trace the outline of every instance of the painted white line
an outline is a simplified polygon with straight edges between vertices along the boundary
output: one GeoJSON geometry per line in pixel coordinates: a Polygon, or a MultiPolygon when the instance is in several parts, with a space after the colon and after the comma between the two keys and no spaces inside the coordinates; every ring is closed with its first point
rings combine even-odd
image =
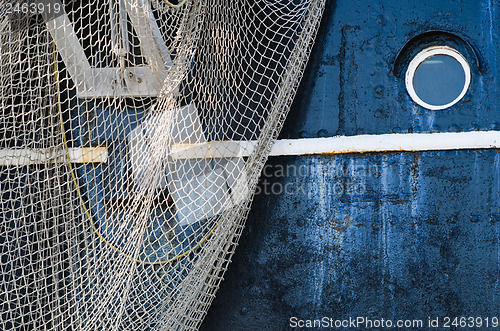
{"type": "MultiPolygon", "coordinates": [[[[271,149],[270,156],[286,156],[380,152],[444,151],[448,150],[485,149],[500,148],[500,131],[473,131],[475,132],[445,133],[435,133],[425,134],[419,133],[346,136],[323,138],[298,139],[280,140],[275,141],[271,149]]],[[[176,144],[171,146],[169,155],[174,159],[219,158],[226,158],[245,157],[251,155],[257,145],[257,141],[213,141],[194,144],[176,144]]],[[[17,166],[50,162],[66,162],[66,151],[21,149],[0,149],[0,166],[12,165],[17,166]]],[[[107,161],[108,152],[105,147],[97,147],[93,148],[69,148],[70,163],[99,163],[107,161]]]]}
{"type": "MultiPolygon", "coordinates": [[[[24,166],[33,164],[54,163],[64,163],[67,159],[66,150],[46,149],[0,149],[0,166],[24,166]]],[[[68,155],[71,163],[99,163],[106,162],[108,154],[106,147],[94,147],[92,148],[68,148],[68,155]]]]}
{"type": "Polygon", "coordinates": [[[419,133],[345,136],[326,138],[300,139],[294,140],[279,140],[274,144],[270,155],[274,156],[285,155],[295,155],[318,154],[328,153],[335,154],[377,152],[418,151],[435,151],[448,150],[481,149],[500,148],[500,131],[480,131],[482,132],[436,133],[423,134],[419,133]]]}
{"type": "MultiPolygon", "coordinates": [[[[325,138],[279,140],[275,141],[270,152],[270,156],[329,154],[337,154],[379,152],[416,151],[429,151],[500,148],[500,131],[474,131],[476,132],[442,133],[434,133],[424,134],[420,133],[344,136],[325,138]]],[[[172,146],[170,155],[176,159],[204,158],[215,157],[242,157],[249,156],[253,151],[257,143],[256,141],[217,141],[199,144],[179,145],[172,146]]]]}

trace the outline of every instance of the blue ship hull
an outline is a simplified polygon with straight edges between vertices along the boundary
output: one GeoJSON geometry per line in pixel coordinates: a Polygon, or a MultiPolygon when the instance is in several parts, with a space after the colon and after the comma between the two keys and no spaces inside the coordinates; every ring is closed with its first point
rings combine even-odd
{"type": "MultiPolygon", "coordinates": [[[[430,328],[430,320],[438,319],[442,328],[446,318],[465,317],[481,317],[485,327],[497,318],[500,310],[500,155],[496,149],[325,155],[269,158],[242,239],[216,298],[203,325],[202,330],[279,330],[297,326],[298,322],[326,317],[335,320],[363,317],[368,319],[423,320],[422,330],[430,328]]],[[[498,106],[500,37],[498,28],[500,9],[498,1],[452,1],[341,0],[329,1],[308,67],[280,138],[309,138],[341,135],[488,131],[500,129],[500,114],[498,106]],[[460,52],[471,54],[472,82],[463,100],[450,108],[438,111],[424,109],[413,102],[405,89],[404,76],[398,73],[401,52],[410,49],[419,35],[426,35],[427,41],[453,42],[460,52]],[[445,38],[454,35],[455,41],[445,38]]]]}

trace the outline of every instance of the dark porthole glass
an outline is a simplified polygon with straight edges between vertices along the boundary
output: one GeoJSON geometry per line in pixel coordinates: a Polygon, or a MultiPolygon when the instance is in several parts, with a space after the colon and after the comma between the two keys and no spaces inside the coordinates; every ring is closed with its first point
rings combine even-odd
{"type": "Polygon", "coordinates": [[[442,48],[434,47],[423,51],[416,56],[410,63],[407,73],[406,82],[407,89],[412,99],[420,105],[426,108],[435,110],[447,108],[459,101],[465,94],[470,83],[470,69],[468,64],[463,56],[455,50],[445,47],[442,48]]]}

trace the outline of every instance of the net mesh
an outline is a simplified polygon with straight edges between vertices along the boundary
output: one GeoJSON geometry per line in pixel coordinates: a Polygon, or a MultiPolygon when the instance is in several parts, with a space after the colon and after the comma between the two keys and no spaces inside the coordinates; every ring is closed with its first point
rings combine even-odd
{"type": "Polygon", "coordinates": [[[271,1],[231,0],[90,0],[47,0],[27,1],[1,0],[0,11],[0,328],[7,330],[152,330],[197,329],[209,308],[241,234],[260,173],[285,118],[307,60],[322,13],[324,0],[275,0],[271,1]]]}

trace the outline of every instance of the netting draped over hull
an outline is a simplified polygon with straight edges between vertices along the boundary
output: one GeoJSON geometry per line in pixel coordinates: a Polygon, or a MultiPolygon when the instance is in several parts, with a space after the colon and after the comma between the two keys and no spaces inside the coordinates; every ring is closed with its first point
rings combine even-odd
{"type": "Polygon", "coordinates": [[[262,167],[285,118],[307,60],[322,13],[324,0],[225,1],[189,0],[184,1],[150,0],[39,0],[27,1],[4,0],[0,1],[0,326],[4,330],[150,330],[197,329],[208,309],[237,244],[262,167]]]}

